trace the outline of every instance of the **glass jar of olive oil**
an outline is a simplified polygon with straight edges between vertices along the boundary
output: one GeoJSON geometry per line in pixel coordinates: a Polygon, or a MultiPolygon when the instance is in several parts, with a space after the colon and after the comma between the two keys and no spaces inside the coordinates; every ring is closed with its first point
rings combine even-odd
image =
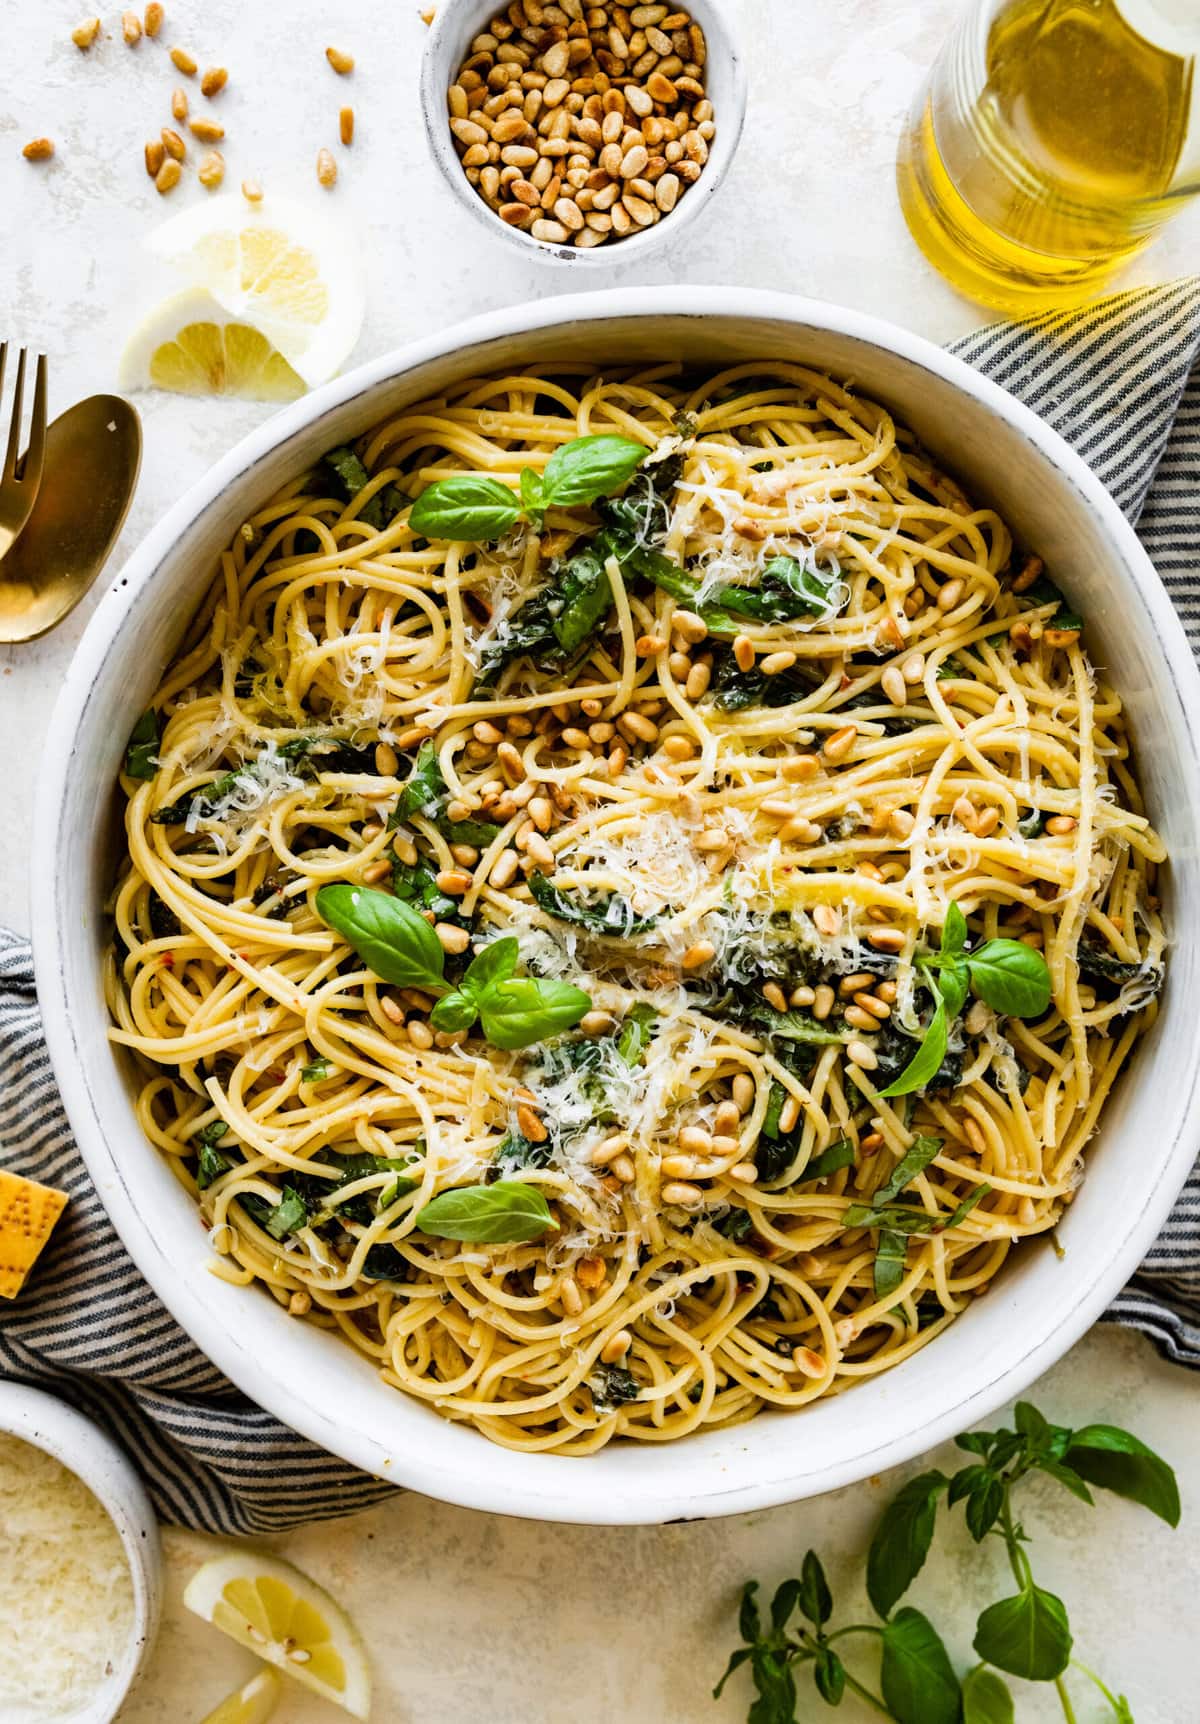
{"type": "Polygon", "coordinates": [[[930,260],[959,290],[980,301],[1017,313],[1067,306],[1086,300],[1200,185],[1200,98],[1196,75],[1200,49],[1200,0],[974,0],[933,70],[901,141],[897,172],[902,205],[913,235],[930,260]]]}

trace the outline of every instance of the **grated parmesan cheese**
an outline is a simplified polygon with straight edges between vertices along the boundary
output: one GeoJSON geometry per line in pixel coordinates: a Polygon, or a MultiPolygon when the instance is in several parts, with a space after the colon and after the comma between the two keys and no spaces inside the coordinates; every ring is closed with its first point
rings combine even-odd
{"type": "Polygon", "coordinates": [[[52,1456],[14,1437],[0,1435],[0,1717],[4,1724],[46,1724],[71,1718],[99,1697],[130,1639],[134,1621],[132,1580],[117,1529],[102,1505],[82,1481],[52,1456]]]}

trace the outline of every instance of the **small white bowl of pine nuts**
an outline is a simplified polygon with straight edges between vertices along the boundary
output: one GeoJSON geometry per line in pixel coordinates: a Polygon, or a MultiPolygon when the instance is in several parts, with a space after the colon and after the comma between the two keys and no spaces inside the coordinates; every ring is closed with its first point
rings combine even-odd
{"type": "Polygon", "coordinates": [[[431,28],[422,67],[421,102],[430,151],[458,202],[508,244],[548,261],[579,267],[634,261],[698,217],[722,181],[740,138],[746,107],[745,65],[722,0],[624,5],[607,0],[442,0],[431,28]]]}

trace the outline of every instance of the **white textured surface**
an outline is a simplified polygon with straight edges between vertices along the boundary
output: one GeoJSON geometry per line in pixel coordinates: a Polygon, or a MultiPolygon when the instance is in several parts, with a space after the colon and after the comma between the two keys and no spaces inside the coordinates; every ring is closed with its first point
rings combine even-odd
{"type": "MultiPolygon", "coordinates": [[[[368,258],[368,311],[359,358],[489,306],[562,290],[561,277],[488,247],[427,168],[414,93],[424,31],[413,4],[363,0],[353,8],[314,1],[170,3],[164,38],[127,51],[112,11],[105,40],[84,57],[68,40],[87,0],[0,1],[0,335],[41,344],[51,353],[52,408],[114,383],[116,359],[145,287],[137,241],[166,211],[140,167],[141,143],[168,119],[171,41],[231,70],[230,87],[219,100],[231,184],[254,172],[272,187],[312,192],[315,149],[335,139],[337,106],[352,101],[359,126],[333,199],[359,224],[368,258]],[[20,144],[41,133],[55,137],[59,152],[48,168],[21,161],[20,144]],[[335,79],[321,52],[331,40],[358,57],[352,79],[335,79]]],[[[603,1532],[502,1521],[408,1497],[351,1521],[272,1541],[328,1584],[354,1612],[374,1653],[379,1690],[375,1724],[596,1724],[612,1717],[666,1724],[744,1717],[744,1687],[713,1708],[706,1695],[733,1637],[731,1600],[744,1576],[775,1582],[814,1544],[845,1577],[892,1479],[806,1505],[709,1525],[603,1532]]],[[[578,285],[596,290],[633,280],[747,283],[839,299],[946,341],[986,318],[934,276],[908,239],[891,186],[895,131],[957,8],[955,0],[742,0],[752,81],[747,131],[726,185],[679,255],[578,285]]],[[[1091,1514],[1050,1487],[1035,1489],[1038,1575],[1070,1601],[1081,1655],[1131,1695],[1140,1724],[1179,1724],[1192,1713],[1193,1602],[1200,1571],[1194,1540],[1110,1501],[1091,1514]]],[[[1186,1507],[1200,1507],[1200,1454],[1192,1442],[1196,1381],[1159,1363],[1138,1339],[1096,1330],[1036,1392],[1052,1417],[1125,1419],[1182,1466],[1186,1507]]],[[[27,821],[40,741],[63,666],[86,620],[87,606],[44,643],[0,651],[0,730],[5,746],[6,818],[0,825],[0,920],[26,928],[27,821]]],[[[199,1718],[251,1664],[183,1612],[178,1598],[201,1541],[172,1533],[167,1624],[147,1683],[122,1715],[123,1724],[199,1718]]],[[[147,396],[143,477],[122,545],[127,548],[203,469],[268,409],[147,396]]],[[[974,1612],[1004,1586],[997,1555],[955,1536],[914,1591],[966,1661],[974,1612]]],[[[1161,280],[1200,263],[1200,210],[1192,209],[1122,279],[1161,280]]],[[[282,1724],[332,1722],[333,1709],[289,1695],[282,1724]]],[[[1021,1723],[1062,1716],[1052,1698],[1022,1691],[1021,1723]]],[[[194,184],[168,201],[172,210],[200,194],[194,184]]],[[[1102,1715],[1081,1693],[1080,1724],[1102,1715]]],[[[846,1702],[841,1718],[869,1717],[846,1702]]]]}

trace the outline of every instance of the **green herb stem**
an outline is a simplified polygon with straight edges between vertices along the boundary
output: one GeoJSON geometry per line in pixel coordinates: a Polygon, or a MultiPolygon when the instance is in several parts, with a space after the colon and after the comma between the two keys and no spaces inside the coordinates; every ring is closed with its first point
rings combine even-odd
{"type": "Polygon", "coordinates": [[[1059,1698],[1067,1724],[1077,1724],[1077,1718],[1065,1684],[1064,1678],[1060,1675],[1055,1681],[1055,1688],[1059,1698]]]}

